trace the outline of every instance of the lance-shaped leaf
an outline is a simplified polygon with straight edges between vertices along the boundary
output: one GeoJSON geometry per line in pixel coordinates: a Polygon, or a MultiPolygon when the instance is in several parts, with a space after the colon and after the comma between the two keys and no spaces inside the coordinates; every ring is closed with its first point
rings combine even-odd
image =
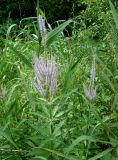
{"type": "Polygon", "coordinates": [[[118,28],[118,14],[112,2],[110,1],[112,0],[109,0],[109,2],[112,14],[116,25],[117,30],[118,28]]]}

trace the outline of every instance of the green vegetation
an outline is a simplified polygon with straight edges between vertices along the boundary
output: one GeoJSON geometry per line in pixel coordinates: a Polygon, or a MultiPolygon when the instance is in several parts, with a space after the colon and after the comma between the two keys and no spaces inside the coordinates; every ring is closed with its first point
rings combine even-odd
{"type": "MultiPolygon", "coordinates": [[[[117,0],[114,4],[110,1],[92,0],[90,1],[84,1],[84,3],[87,7],[85,11],[81,12],[80,16],[74,14],[72,19],[65,21],[58,21],[54,30],[46,21],[47,31],[46,33],[42,32],[40,27],[37,27],[37,17],[30,17],[21,19],[19,23],[9,18],[5,23],[1,25],[0,32],[0,114],[0,160],[67,160],[118,160],[118,34],[118,21],[117,0]],[[38,78],[42,77],[41,81],[45,94],[42,94],[41,90],[34,87],[34,82],[38,73],[35,67],[37,64],[33,57],[35,51],[40,63],[38,67],[42,67],[38,78]],[[72,36],[65,36],[62,30],[66,30],[69,26],[72,31],[72,36]],[[55,86],[55,90],[50,90],[51,81],[54,87],[54,85],[57,78],[57,89],[55,86]],[[85,84],[90,92],[88,97],[84,86],[83,89],[83,84],[85,84]],[[96,86],[96,94],[90,99],[90,95],[94,92],[96,86]],[[56,57],[54,62],[52,63],[52,57],[56,57]],[[46,75],[50,79],[46,83],[46,75]],[[57,71],[56,71],[54,63],[56,61],[57,71]],[[55,77],[54,71],[58,73],[56,78],[55,77]],[[45,72],[46,67],[49,69],[45,72]],[[93,63],[93,56],[95,60],[93,63]]],[[[38,8],[37,12],[43,15],[42,11],[38,8]]]]}

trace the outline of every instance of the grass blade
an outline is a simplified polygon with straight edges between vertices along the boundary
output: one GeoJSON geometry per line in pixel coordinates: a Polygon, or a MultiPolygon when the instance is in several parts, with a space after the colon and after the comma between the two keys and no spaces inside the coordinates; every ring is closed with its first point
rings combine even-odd
{"type": "Polygon", "coordinates": [[[78,64],[79,63],[79,59],[71,66],[70,66],[66,74],[64,82],[64,91],[66,91],[68,85],[70,80],[71,80],[71,76],[72,72],[78,64]]]}
{"type": "Polygon", "coordinates": [[[6,36],[8,38],[10,34],[12,28],[18,24],[13,24],[8,28],[6,36]]]}
{"type": "Polygon", "coordinates": [[[7,44],[9,47],[13,52],[11,53],[13,53],[21,59],[19,60],[22,60],[31,70],[32,68],[32,64],[31,63],[25,56],[12,46],[8,44],[7,44]]]}
{"type": "Polygon", "coordinates": [[[112,144],[110,142],[104,141],[99,140],[94,138],[90,136],[84,135],[81,136],[77,138],[77,139],[73,141],[71,145],[66,149],[67,154],[68,153],[72,150],[73,150],[75,146],[79,144],[80,142],[88,140],[89,141],[94,142],[98,142],[108,144],[112,144]]]}
{"type": "Polygon", "coordinates": [[[71,160],[77,160],[76,157],[69,155],[71,156],[67,156],[62,153],[59,152],[52,149],[39,147],[33,147],[35,148],[46,151],[53,154],[66,159],[71,160]]]}
{"type": "Polygon", "coordinates": [[[96,142],[96,141],[93,137],[84,135],[77,138],[77,139],[73,141],[71,145],[66,149],[67,154],[68,153],[72,150],[73,150],[73,148],[81,142],[87,140],[94,142],[96,142]]]}
{"type": "Polygon", "coordinates": [[[109,148],[105,150],[97,155],[93,157],[88,159],[89,160],[96,160],[103,157],[105,155],[112,151],[112,148],[109,148]]]}
{"type": "Polygon", "coordinates": [[[112,2],[110,1],[112,0],[109,0],[109,2],[112,14],[116,25],[117,30],[118,28],[118,15],[116,10],[112,2]]]}

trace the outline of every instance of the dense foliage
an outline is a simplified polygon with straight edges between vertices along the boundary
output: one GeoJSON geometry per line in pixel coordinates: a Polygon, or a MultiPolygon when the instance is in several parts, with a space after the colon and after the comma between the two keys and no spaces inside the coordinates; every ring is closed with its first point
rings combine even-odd
{"type": "MultiPolygon", "coordinates": [[[[55,23],[55,28],[49,25],[46,21],[47,31],[43,32],[41,26],[37,24],[37,16],[20,19],[20,23],[8,17],[8,20],[1,24],[0,33],[0,109],[0,159],[3,160],[7,159],[12,160],[67,160],[118,160],[118,37],[117,33],[118,29],[118,13],[114,6],[117,6],[117,1],[114,1],[114,5],[110,2],[104,0],[66,1],[56,1],[50,1],[48,7],[46,2],[40,1],[40,7],[45,13],[47,19],[50,18],[50,24],[58,20],[68,19],[71,16],[75,18],[62,22],[55,23]],[[55,17],[54,4],[57,10],[63,9],[71,10],[67,17],[64,12],[59,13],[60,17],[55,17]],[[72,35],[67,37],[63,34],[63,30],[69,25],[72,30],[72,35]],[[72,5],[71,9],[65,7],[65,3],[72,5]],[[77,13],[77,7],[80,7],[77,13]],[[40,58],[38,62],[36,57],[40,58]],[[57,79],[57,87],[55,87],[57,79]],[[43,95],[43,90],[45,91],[43,95]]],[[[6,8],[10,5],[17,1],[4,1],[2,5],[6,8]],[[4,2],[9,4],[4,5],[4,2]]],[[[36,1],[32,1],[35,7],[36,1]]],[[[22,0],[18,3],[25,2],[22,0]]]]}
{"type": "MultiPolygon", "coordinates": [[[[101,11],[103,12],[108,10],[109,7],[108,2],[107,0],[60,0],[62,1],[54,0],[48,0],[48,2],[43,0],[40,0],[39,2],[39,6],[43,11],[45,13],[49,23],[53,23],[56,21],[62,20],[66,20],[73,17],[74,16],[78,16],[80,15],[84,18],[88,21],[87,23],[89,26],[91,22],[95,22],[101,11]],[[86,12],[86,17],[84,17],[84,12],[86,12]]],[[[37,1],[35,0],[19,0],[21,1],[13,0],[0,0],[0,20],[3,22],[8,18],[10,17],[16,20],[26,17],[31,17],[36,15],[36,11],[37,1]]],[[[117,6],[117,0],[114,0],[114,1],[117,6]]]]}

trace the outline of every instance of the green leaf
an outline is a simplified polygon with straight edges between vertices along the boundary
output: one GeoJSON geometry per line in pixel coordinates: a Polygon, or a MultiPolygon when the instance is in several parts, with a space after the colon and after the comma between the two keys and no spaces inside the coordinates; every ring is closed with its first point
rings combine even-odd
{"type": "MultiPolygon", "coordinates": [[[[56,151],[52,149],[39,147],[34,148],[36,149],[43,150],[49,152],[47,153],[51,153],[60,157],[70,160],[77,160],[77,158],[73,156],[69,155],[70,156],[67,156],[60,152],[56,151]]],[[[38,150],[37,151],[38,153],[38,150]]]]}
{"type": "Polygon", "coordinates": [[[97,61],[100,63],[100,67],[102,68],[100,68],[102,72],[103,77],[108,83],[111,88],[111,89],[115,94],[116,92],[116,91],[115,87],[111,81],[109,77],[110,76],[112,76],[114,79],[114,76],[112,72],[111,72],[109,68],[108,70],[108,68],[101,60],[97,55],[96,57],[97,61]],[[108,75],[109,75],[109,76],[108,77],[108,75]]]}
{"type": "Polygon", "coordinates": [[[72,19],[68,20],[57,27],[51,31],[47,34],[47,46],[48,46],[53,43],[59,34],[64,30],[66,26],[70,24],[70,23],[74,21],[70,20],[72,19]]]}
{"type": "Polygon", "coordinates": [[[94,142],[98,142],[108,144],[112,144],[110,142],[104,141],[99,140],[94,138],[90,136],[83,135],[77,138],[77,139],[73,141],[71,145],[66,149],[67,154],[68,153],[72,150],[73,150],[75,146],[79,144],[80,142],[88,140],[89,141],[94,142]]]}
{"type": "MultiPolygon", "coordinates": [[[[66,21],[54,29],[47,33],[49,34],[45,35],[47,36],[46,43],[46,47],[49,47],[55,40],[60,33],[64,30],[66,26],[73,22],[71,19],[67,21],[66,21]]],[[[40,53],[42,53],[44,51],[44,47],[43,45],[40,49],[40,53]]]]}
{"type": "Polygon", "coordinates": [[[6,36],[8,38],[10,34],[12,28],[18,24],[13,24],[8,28],[6,36]]]}
{"type": "Polygon", "coordinates": [[[116,93],[114,98],[112,106],[113,108],[114,109],[118,102],[118,93],[116,93]]]}
{"type": "Polygon", "coordinates": [[[46,115],[49,119],[50,117],[50,110],[49,106],[47,106],[43,105],[42,108],[42,114],[43,112],[45,116],[46,115]]]}
{"type": "Polygon", "coordinates": [[[12,100],[14,101],[8,104],[10,105],[6,106],[9,107],[7,113],[6,111],[6,116],[7,118],[5,119],[9,118],[9,117],[11,114],[13,110],[16,106],[16,100],[12,100]]]}
{"type": "Polygon", "coordinates": [[[106,73],[104,71],[102,72],[105,79],[108,83],[111,88],[111,89],[115,94],[116,92],[116,91],[115,87],[106,73]]]}
{"type": "Polygon", "coordinates": [[[77,138],[77,139],[72,142],[72,143],[66,150],[67,153],[74,149],[74,147],[80,143],[82,141],[88,140],[93,142],[97,142],[96,141],[93,137],[84,135],[77,138]]]}
{"type": "Polygon", "coordinates": [[[47,23],[47,20],[45,14],[41,9],[42,8],[39,8],[38,4],[37,7],[38,5],[37,9],[38,7],[37,12],[38,10],[37,14],[37,18],[39,14],[44,17],[44,18],[47,23]]]}
{"type": "Polygon", "coordinates": [[[101,158],[113,150],[111,149],[113,148],[109,148],[105,150],[97,155],[93,157],[88,159],[89,160],[96,160],[100,158],[101,158]]]}
{"type": "Polygon", "coordinates": [[[110,1],[112,0],[109,0],[109,2],[111,9],[112,14],[116,25],[117,30],[118,28],[118,15],[116,10],[112,2],[110,1]]]}
{"type": "Polygon", "coordinates": [[[30,69],[32,69],[32,65],[30,61],[21,53],[15,48],[11,45],[7,43],[7,47],[8,45],[9,47],[13,52],[12,53],[19,57],[30,69]]]}
{"type": "Polygon", "coordinates": [[[64,85],[64,91],[66,91],[68,85],[70,80],[71,80],[71,76],[72,72],[75,68],[79,62],[80,61],[79,57],[78,59],[73,65],[69,67],[67,72],[65,76],[64,85]]]}
{"type": "Polygon", "coordinates": [[[6,134],[4,131],[0,130],[0,136],[2,136],[9,142],[16,148],[18,148],[16,144],[12,139],[10,136],[11,135],[6,134]]]}
{"type": "MultiPolygon", "coordinates": [[[[26,82],[26,80],[23,75],[21,71],[20,74],[22,81],[24,90],[26,93],[27,97],[29,101],[30,106],[33,108],[35,107],[35,102],[33,98],[29,89],[28,80],[26,82]]],[[[29,82],[30,84],[30,81],[29,82]]]]}
{"type": "Polygon", "coordinates": [[[61,135],[61,127],[65,124],[65,120],[61,121],[55,128],[53,134],[54,137],[56,137],[60,135],[61,135]]]}
{"type": "Polygon", "coordinates": [[[17,85],[13,85],[9,93],[8,100],[6,101],[6,105],[7,107],[10,103],[13,97],[13,94],[16,88],[20,86],[20,84],[15,84],[17,85]]]}
{"type": "Polygon", "coordinates": [[[107,71],[108,75],[113,77],[114,75],[113,74],[103,61],[100,59],[98,55],[96,55],[96,59],[98,63],[99,62],[102,68],[103,71],[103,69],[107,71]]]}
{"type": "Polygon", "coordinates": [[[56,105],[52,111],[52,115],[53,117],[57,114],[55,113],[58,113],[59,108],[58,104],[57,107],[56,105]]]}

